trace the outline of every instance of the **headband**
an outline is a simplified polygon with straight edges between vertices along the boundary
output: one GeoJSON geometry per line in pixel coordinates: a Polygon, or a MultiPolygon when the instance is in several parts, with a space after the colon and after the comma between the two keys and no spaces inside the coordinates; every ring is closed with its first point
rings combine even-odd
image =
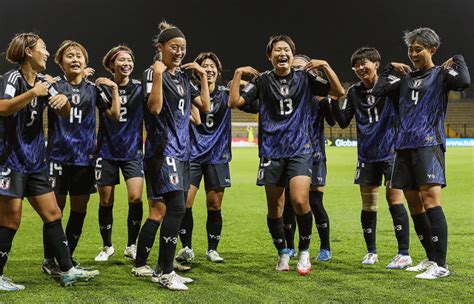
{"type": "Polygon", "coordinates": [[[171,27],[173,28],[166,29],[161,32],[158,37],[158,43],[163,44],[172,39],[177,38],[181,38],[185,39],[185,37],[183,33],[176,27],[171,27]]]}

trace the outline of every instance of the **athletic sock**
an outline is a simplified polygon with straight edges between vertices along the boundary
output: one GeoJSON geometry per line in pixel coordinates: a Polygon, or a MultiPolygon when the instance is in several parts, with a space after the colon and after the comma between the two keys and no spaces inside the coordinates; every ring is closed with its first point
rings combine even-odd
{"type": "Polygon", "coordinates": [[[302,215],[296,215],[297,222],[298,226],[299,236],[299,244],[298,248],[300,252],[309,249],[312,231],[312,224],[313,219],[312,217],[312,213],[311,211],[307,213],[302,215]]]}
{"type": "Polygon", "coordinates": [[[68,243],[71,256],[73,256],[73,254],[77,246],[80,236],[81,236],[86,213],[80,213],[70,210],[70,214],[66,228],[66,235],[68,243]]]}
{"type": "Polygon", "coordinates": [[[103,245],[106,246],[111,247],[112,245],[112,236],[113,214],[113,206],[103,207],[105,206],[99,206],[99,221],[100,233],[103,241],[103,245]]]}
{"type": "Polygon", "coordinates": [[[422,245],[425,250],[427,258],[431,261],[436,261],[436,254],[433,243],[432,238],[432,230],[431,226],[430,221],[425,211],[423,213],[412,215],[415,230],[422,245]]]}
{"type": "Polygon", "coordinates": [[[438,265],[444,267],[446,263],[447,248],[448,236],[448,230],[447,223],[445,215],[441,206],[437,206],[426,210],[426,213],[429,219],[431,225],[432,231],[432,236],[433,244],[436,254],[436,261],[438,265]]]}
{"type": "Polygon", "coordinates": [[[53,249],[60,268],[63,272],[67,271],[73,267],[71,260],[71,256],[69,250],[68,242],[65,235],[61,224],[61,220],[57,220],[49,223],[44,223],[44,226],[46,237],[50,243],[52,248],[53,249]]]}
{"type": "Polygon", "coordinates": [[[407,212],[403,204],[392,205],[389,209],[393,220],[394,229],[398,244],[398,254],[409,255],[409,221],[407,212]]]}
{"type": "Polygon", "coordinates": [[[160,225],[160,222],[151,219],[147,219],[143,225],[140,231],[137,242],[137,250],[135,262],[135,267],[141,267],[146,265],[148,257],[150,253],[154,243],[157,231],[160,225]]]}
{"type": "Polygon", "coordinates": [[[295,249],[294,241],[296,229],[296,216],[288,194],[289,191],[285,191],[285,202],[283,214],[284,230],[285,237],[286,243],[287,248],[291,249],[295,249]]]}
{"type": "Polygon", "coordinates": [[[136,243],[138,235],[140,231],[141,224],[143,215],[143,208],[141,200],[139,203],[129,203],[128,215],[127,220],[128,235],[128,239],[127,246],[130,246],[136,243]]]}
{"type": "Polygon", "coordinates": [[[311,208],[314,215],[315,220],[321,244],[319,248],[330,250],[330,224],[328,216],[323,204],[323,192],[319,191],[310,191],[309,195],[310,203],[311,208]]]}
{"type": "Polygon", "coordinates": [[[208,210],[207,214],[207,218],[206,227],[208,239],[208,250],[217,250],[218,245],[221,237],[222,225],[222,217],[221,210],[208,210]]]}
{"type": "Polygon", "coordinates": [[[367,248],[367,252],[376,254],[376,230],[377,216],[377,212],[367,211],[362,210],[361,213],[361,220],[363,231],[363,233],[367,248]]]}
{"type": "Polygon", "coordinates": [[[46,231],[43,225],[43,239],[44,257],[46,259],[54,259],[55,253],[54,255],[54,250],[53,250],[49,241],[46,236],[46,231]]]}
{"type": "Polygon", "coordinates": [[[193,218],[192,207],[190,208],[186,208],[185,213],[180,226],[179,234],[181,242],[183,247],[187,247],[192,248],[192,242],[193,224],[194,226],[193,218]]]}
{"type": "Polygon", "coordinates": [[[269,229],[269,231],[272,237],[275,248],[280,252],[285,249],[286,249],[286,245],[284,232],[283,225],[283,219],[282,217],[274,219],[272,218],[267,217],[267,225],[269,229]]]}
{"type": "Polygon", "coordinates": [[[4,275],[3,274],[4,267],[6,263],[12,246],[12,242],[14,237],[16,233],[16,230],[2,226],[0,226],[0,276],[4,275]]]}

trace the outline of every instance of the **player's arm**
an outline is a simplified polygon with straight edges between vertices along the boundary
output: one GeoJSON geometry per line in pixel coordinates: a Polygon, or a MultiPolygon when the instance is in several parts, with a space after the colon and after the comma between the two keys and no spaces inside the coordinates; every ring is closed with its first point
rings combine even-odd
{"type": "Polygon", "coordinates": [[[455,55],[443,63],[444,68],[446,73],[445,84],[446,89],[449,90],[461,91],[469,87],[470,83],[470,74],[467,66],[462,55],[455,55]]]}
{"type": "Polygon", "coordinates": [[[254,77],[254,78],[259,76],[259,72],[255,69],[249,66],[241,67],[235,70],[234,76],[231,83],[230,87],[229,96],[229,101],[228,103],[231,108],[239,108],[247,102],[251,102],[257,98],[257,89],[255,81],[248,83],[243,89],[243,96],[241,96],[240,85],[242,80],[242,76],[247,75],[254,77]]]}
{"type": "Polygon", "coordinates": [[[151,68],[153,72],[153,77],[151,90],[147,100],[147,106],[149,110],[152,114],[157,115],[161,112],[163,104],[163,74],[166,70],[166,66],[160,61],[155,61],[151,68]]]}
{"type": "Polygon", "coordinates": [[[346,128],[350,123],[355,113],[355,109],[349,94],[348,94],[344,101],[342,108],[342,110],[339,106],[339,101],[334,99],[331,99],[331,109],[333,113],[334,117],[338,124],[342,129],[346,128]]]}
{"type": "MultiPolygon", "coordinates": [[[[323,71],[327,78],[329,82],[329,91],[324,94],[317,92],[316,91],[314,95],[324,96],[331,95],[336,97],[340,97],[344,95],[345,91],[336,74],[327,62],[323,60],[312,59],[304,68],[307,71],[319,70],[323,71]]],[[[325,81],[319,76],[315,76],[315,80],[322,83],[324,85],[326,85],[325,81]]]]}
{"type": "Polygon", "coordinates": [[[191,83],[191,87],[192,93],[191,91],[192,102],[200,111],[205,113],[210,112],[210,94],[208,85],[207,81],[206,72],[203,67],[202,67],[196,62],[193,62],[182,65],[181,67],[186,70],[190,70],[195,71],[200,81],[200,94],[196,87],[191,83]]]}
{"type": "MultiPolygon", "coordinates": [[[[95,83],[97,87],[104,86],[106,86],[110,88],[112,93],[111,100],[112,98],[111,105],[111,106],[106,108],[105,112],[108,116],[116,121],[119,121],[120,117],[120,98],[118,90],[118,86],[116,83],[109,79],[104,77],[101,77],[97,78],[95,83]]],[[[107,98],[105,95],[100,94],[102,99],[107,98]]],[[[102,101],[108,102],[108,100],[104,100],[102,101]]]]}
{"type": "MultiPolygon", "coordinates": [[[[411,69],[408,65],[401,63],[392,62],[382,69],[379,75],[376,83],[372,89],[371,93],[376,96],[398,96],[400,91],[401,78],[394,74],[399,73],[397,74],[406,75],[410,73],[411,69]]],[[[393,100],[399,100],[394,98],[393,100]]]]}
{"type": "Polygon", "coordinates": [[[192,124],[196,126],[201,125],[202,122],[201,121],[200,112],[198,108],[196,106],[192,105],[191,106],[191,113],[190,120],[192,124]]]}
{"type": "Polygon", "coordinates": [[[32,101],[35,97],[46,96],[48,95],[48,90],[49,84],[45,82],[36,82],[33,88],[17,96],[14,96],[16,89],[14,85],[7,82],[5,78],[9,78],[5,76],[2,83],[2,87],[0,103],[0,116],[8,116],[19,111],[32,101]]]}
{"type": "Polygon", "coordinates": [[[335,100],[337,103],[338,99],[335,97],[331,96],[323,99],[319,101],[320,109],[321,112],[327,124],[332,127],[336,124],[336,120],[335,119],[334,114],[331,109],[331,100],[335,100]]]}

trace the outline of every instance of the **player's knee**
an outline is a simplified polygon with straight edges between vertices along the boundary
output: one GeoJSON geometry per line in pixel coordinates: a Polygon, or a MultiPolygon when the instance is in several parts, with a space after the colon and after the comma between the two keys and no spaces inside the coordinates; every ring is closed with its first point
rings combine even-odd
{"type": "Polygon", "coordinates": [[[113,206],[114,201],[113,197],[109,197],[107,198],[101,198],[100,201],[100,206],[105,207],[109,207],[113,206]]]}
{"type": "Polygon", "coordinates": [[[207,206],[208,210],[219,210],[221,209],[222,201],[220,199],[216,198],[212,198],[207,200],[207,206]]]}
{"type": "Polygon", "coordinates": [[[364,211],[373,212],[377,212],[378,207],[379,195],[378,193],[366,193],[362,192],[361,194],[362,200],[362,210],[364,211]]]}
{"type": "Polygon", "coordinates": [[[135,204],[139,204],[142,203],[141,196],[141,195],[137,193],[138,194],[129,194],[128,199],[129,203],[135,204]]]}

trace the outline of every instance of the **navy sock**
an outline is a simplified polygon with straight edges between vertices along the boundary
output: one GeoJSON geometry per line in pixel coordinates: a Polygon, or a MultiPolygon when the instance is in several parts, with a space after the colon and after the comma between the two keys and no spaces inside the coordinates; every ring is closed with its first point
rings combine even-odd
{"type": "Polygon", "coordinates": [[[361,220],[363,231],[364,238],[366,243],[367,249],[369,253],[376,253],[376,228],[377,216],[377,212],[367,211],[362,210],[361,215],[361,220]]]}
{"type": "Polygon", "coordinates": [[[448,237],[448,229],[445,215],[441,206],[437,206],[426,210],[426,213],[429,219],[431,225],[432,231],[432,236],[433,244],[436,254],[436,261],[438,265],[444,267],[446,264],[447,247],[448,237]]]}
{"type": "Polygon", "coordinates": [[[330,250],[330,224],[328,216],[323,204],[323,192],[317,191],[310,191],[309,195],[310,203],[311,208],[315,219],[316,225],[320,239],[321,244],[319,249],[325,249],[330,250]]]}
{"type": "Polygon", "coordinates": [[[141,223],[143,215],[143,209],[142,202],[136,203],[130,203],[129,201],[129,207],[127,220],[128,238],[127,246],[130,246],[136,243],[138,235],[140,231],[141,223]]]}
{"type": "Polygon", "coordinates": [[[183,247],[187,247],[192,248],[192,241],[193,225],[194,227],[192,208],[186,208],[185,213],[180,226],[179,234],[181,242],[183,247]]]}
{"type": "Polygon", "coordinates": [[[70,214],[66,228],[66,235],[68,243],[71,256],[72,256],[77,246],[80,236],[81,236],[86,213],[80,213],[70,210],[70,214]]]}
{"type": "Polygon", "coordinates": [[[1,226],[0,227],[0,276],[4,274],[3,273],[4,267],[6,263],[12,246],[12,242],[14,237],[16,233],[16,230],[9,228],[1,226]]]}
{"type": "Polygon", "coordinates": [[[403,204],[392,205],[389,209],[393,220],[394,229],[398,244],[398,254],[409,255],[409,221],[407,212],[403,204]]]}
{"type": "Polygon", "coordinates": [[[272,218],[267,217],[267,225],[269,229],[270,234],[271,234],[273,241],[275,247],[279,252],[285,249],[286,249],[286,245],[284,232],[283,225],[283,219],[282,217],[274,219],[272,218]]]}
{"type": "Polygon", "coordinates": [[[299,235],[299,247],[298,245],[299,251],[301,251],[308,250],[309,248],[311,238],[312,230],[312,222],[313,220],[312,213],[311,211],[303,215],[296,215],[298,227],[299,235]]]}
{"type": "Polygon", "coordinates": [[[106,207],[102,206],[99,206],[99,223],[100,233],[103,241],[103,245],[108,247],[112,246],[112,236],[113,214],[113,206],[106,207]]]}
{"type": "Polygon", "coordinates": [[[71,260],[71,257],[69,249],[68,242],[65,235],[61,224],[61,220],[57,220],[49,223],[44,223],[45,234],[53,249],[60,268],[63,272],[67,271],[73,267],[71,260]]]}
{"type": "Polygon", "coordinates": [[[432,238],[432,234],[431,225],[427,215],[425,212],[416,215],[412,215],[415,230],[422,245],[425,250],[427,258],[431,261],[436,261],[436,253],[434,249],[432,238]]]}
{"type": "Polygon", "coordinates": [[[289,189],[285,189],[285,202],[283,216],[284,227],[284,231],[286,243],[287,248],[291,249],[295,249],[294,241],[296,229],[296,216],[294,212],[294,210],[289,197],[289,189]]]}
{"type": "Polygon", "coordinates": [[[141,229],[138,237],[137,246],[137,252],[135,262],[135,267],[141,267],[146,265],[148,256],[149,256],[155,240],[157,231],[160,225],[160,222],[155,221],[151,219],[147,219],[143,225],[141,229]]]}
{"type": "Polygon", "coordinates": [[[221,237],[222,225],[222,217],[221,210],[208,210],[208,214],[207,218],[206,227],[208,239],[208,250],[217,250],[218,245],[221,237]]]}

